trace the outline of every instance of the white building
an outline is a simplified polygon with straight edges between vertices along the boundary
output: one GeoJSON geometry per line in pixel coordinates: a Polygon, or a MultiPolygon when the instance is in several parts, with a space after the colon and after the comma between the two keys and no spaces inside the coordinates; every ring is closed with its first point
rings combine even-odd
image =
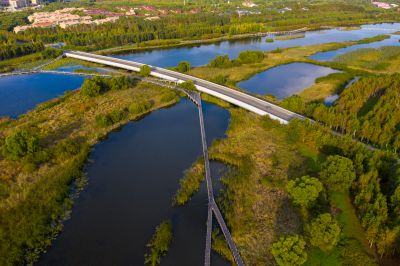
{"type": "Polygon", "coordinates": [[[246,7],[251,7],[249,8],[253,7],[256,7],[257,6],[254,2],[250,1],[245,1],[241,4],[246,7]]]}
{"type": "Polygon", "coordinates": [[[15,9],[23,8],[24,7],[35,6],[41,4],[41,0],[0,0],[0,7],[15,9]]]}

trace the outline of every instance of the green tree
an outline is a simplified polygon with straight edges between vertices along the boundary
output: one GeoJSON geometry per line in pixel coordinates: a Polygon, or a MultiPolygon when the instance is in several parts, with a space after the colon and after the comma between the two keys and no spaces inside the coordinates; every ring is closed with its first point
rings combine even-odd
{"type": "Polygon", "coordinates": [[[49,47],[47,47],[41,52],[43,60],[44,59],[48,59],[55,58],[63,54],[63,51],[61,50],[49,47]]]}
{"type": "Polygon", "coordinates": [[[322,183],[316,178],[308,176],[304,176],[295,180],[290,180],[287,186],[287,190],[291,199],[292,199],[294,203],[303,207],[307,207],[318,198],[319,193],[322,191],[323,187],[322,183]]]}
{"type": "Polygon", "coordinates": [[[212,67],[221,68],[226,67],[230,67],[232,64],[231,60],[230,60],[228,55],[224,55],[222,56],[217,56],[213,59],[210,61],[209,66],[212,67]]]}
{"type": "Polygon", "coordinates": [[[184,82],[180,84],[179,83],[179,87],[181,87],[183,89],[195,91],[197,90],[195,85],[193,81],[189,80],[184,82]]]}
{"type": "Polygon", "coordinates": [[[345,191],[349,189],[356,176],[354,168],[353,163],[350,159],[337,155],[329,156],[326,161],[322,166],[322,170],[320,173],[320,177],[329,188],[334,191],[345,191]]]}
{"type": "Polygon", "coordinates": [[[178,71],[183,73],[189,71],[191,68],[191,64],[187,61],[182,61],[177,65],[177,69],[176,67],[177,71],[178,71]]]}
{"type": "Polygon", "coordinates": [[[86,79],[83,84],[81,88],[81,92],[84,96],[91,97],[95,97],[99,95],[102,89],[102,86],[98,83],[96,79],[86,79]]]}
{"type": "Polygon", "coordinates": [[[395,190],[392,196],[391,197],[391,207],[393,211],[393,212],[398,219],[400,219],[400,185],[398,185],[395,190]]]}
{"type": "Polygon", "coordinates": [[[129,88],[129,87],[131,84],[131,82],[128,77],[124,76],[120,77],[114,77],[110,79],[108,79],[108,87],[112,90],[121,90],[129,88]]]}
{"type": "Polygon", "coordinates": [[[264,59],[264,53],[261,51],[254,51],[250,50],[248,51],[244,51],[240,53],[237,59],[240,62],[244,64],[246,64],[260,62],[264,59]]]}
{"type": "Polygon", "coordinates": [[[340,227],[338,223],[329,213],[325,213],[320,215],[313,221],[309,227],[310,241],[311,245],[319,248],[323,251],[326,252],[331,250],[337,245],[341,231],[340,227]]]}
{"type": "Polygon", "coordinates": [[[142,65],[140,68],[140,75],[146,77],[150,75],[151,71],[151,70],[150,66],[146,65],[142,65]]]}
{"type": "Polygon", "coordinates": [[[397,227],[393,229],[387,228],[387,227],[381,230],[379,234],[379,237],[376,244],[378,252],[381,256],[381,258],[384,254],[391,253],[393,254],[396,249],[396,241],[398,241],[400,229],[399,225],[398,227],[397,227]]]}
{"type": "Polygon", "coordinates": [[[279,241],[273,244],[271,252],[275,259],[278,265],[283,266],[292,266],[301,265],[305,263],[307,259],[307,253],[305,249],[306,243],[302,237],[298,235],[287,235],[289,236],[284,236],[279,239],[279,241]]]}
{"type": "Polygon", "coordinates": [[[14,133],[6,137],[3,149],[4,156],[13,160],[17,160],[27,155],[31,155],[39,150],[39,138],[35,135],[32,134],[26,130],[22,130],[14,133]]]}

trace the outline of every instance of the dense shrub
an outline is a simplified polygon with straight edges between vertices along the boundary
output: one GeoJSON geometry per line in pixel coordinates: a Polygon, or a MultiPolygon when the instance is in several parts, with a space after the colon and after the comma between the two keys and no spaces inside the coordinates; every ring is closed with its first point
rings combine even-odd
{"type": "Polygon", "coordinates": [[[80,152],[81,145],[77,142],[69,139],[65,139],[67,140],[60,141],[56,146],[54,150],[54,154],[57,159],[57,160],[62,161],[66,160],[76,155],[80,152]]]}
{"type": "Polygon", "coordinates": [[[240,63],[246,64],[253,63],[261,62],[264,58],[264,53],[261,51],[244,51],[240,53],[237,59],[240,63]]]}
{"type": "Polygon", "coordinates": [[[33,154],[39,150],[39,139],[36,135],[32,134],[26,130],[22,130],[14,133],[6,137],[4,144],[3,151],[4,156],[13,160],[17,160],[21,158],[30,154],[33,154]]]}
{"type": "Polygon", "coordinates": [[[197,89],[193,81],[191,80],[189,80],[184,82],[180,84],[179,83],[179,87],[182,87],[180,88],[193,91],[197,91],[197,89]]]}
{"type": "Polygon", "coordinates": [[[131,80],[127,77],[126,76],[122,76],[120,77],[113,77],[110,79],[105,79],[105,83],[109,83],[108,84],[109,89],[114,90],[119,90],[128,89],[132,84],[131,80]]]}
{"type": "Polygon", "coordinates": [[[129,108],[128,107],[130,113],[134,114],[138,114],[143,113],[149,110],[150,110],[153,105],[153,102],[151,101],[140,101],[142,102],[137,102],[130,105],[129,108]]]}
{"type": "Polygon", "coordinates": [[[176,68],[176,70],[183,73],[189,71],[191,68],[191,64],[187,61],[183,61],[179,62],[179,63],[176,68]]]}
{"type": "Polygon", "coordinates": [[[150,75],[151,71],[151,70],[150,66],[146,65],[144,65],[140,67],[140,69],[139,74],[144,77],[146,77],[150,75]]]}
{"type": "Polygon", "coordinates": [[[169,102],[173,100],[177,97],[177,94],[175,92],[171,91],[168,91],[161,94],[161,96],[160,101],[164,103],[169,102]]]}
{"type": "Polygon", "coordinates": [[[122,120],[126,117],[126,115],[125,111],[121,110],[114,110],[108,114],[101,115],[97,115],[96,118],[96,122],[98,126],[105,127],[110,126],[121,121],[122,120]]]}
{"type": "Polygon", "coordinates": [[[86,79],[83,84],[81,88],[81,92],[84,96],[91,97],[95,97],[99,95],[100,95],[102,88],[101,84],[98,83],[96,79],[92,78],[94,79],[86,79]]]}
{"type": "Polygon", "coordinates": [[[225,55],[221,56],[217,56],[213,59],[210,61],[209,66],[211,67],[222,68],[227,67],[231,67],[232,65],[232,64],[231,60],[230,60],[228,55],[225,55]]]}
{"type": "Polygon", "coordinates": [[[239,54],[238,58],[234,60],[230,60],[228,55],[218,56],[217,56],[213,59],[212,59],[208,65],[211,67],[222,68],[226,68],[230,67],[239,66],[242,64],[246,64],[253,63],[261,62],[264,58],[265,54],[261,51],[244,51],[239,54]]]}
{"type": "Polygon", "coordinates": [[[58,49],[50,48],[52,47],[46,47],[41,53],[42,58],[45,59],[50,59],[55,58],[63,54],[63,51],[58,49]]]}
{"type": "Polygon", "coordinates": [[[95,97],[109,90],[120,90],[129,88],[132,83],[130,79],[129,78],[125,76],[108,78],[109,77],[101,77],[97,76],[89,79],[86,79],[83,84],[81,90],[82,94],[89,97],[95,97]]]}

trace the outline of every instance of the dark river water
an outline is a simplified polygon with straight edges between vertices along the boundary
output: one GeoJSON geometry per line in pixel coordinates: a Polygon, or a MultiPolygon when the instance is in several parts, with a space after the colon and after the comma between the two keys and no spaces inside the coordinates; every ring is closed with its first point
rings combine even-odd
{"type": "MultiPolygon", "coordinates": [[[[47,253],[43,255],[38,265],[143,265],[146,244],[151,238],[157,225],[165,219],[171,219],[173,223],[174,238],[169,255],[162,259],[162,265],[203,265],[204,259],[205,236],[207,213],[207,195],[203,185],[199,193],[185,207],[172,207],[171,203],[183,173],[202,154],[200,133],[197,110],[193,104],[184,98],[180,103],[173,107],[154,112],[139,121],[130,123],[117,132],[111,133],[108,139],[95,146],[86,170],[89,180],[89,184],[76,201],[72,214],[72,218],[66,222],[62,232],[47,253]]],[[[229,121],[229,111],[207,103],[204,106],[205,123],[208,145],[215,139],[224,137],[229,121]]],[[[212,166],[213,178],[218,178],[222,165],[214,163],[212,166]]],[[[214,265],[228,265],[222,258],[213,255],[214,265]]]]}
{"type": "Polygon", "coordinates": [[[328,75],[332,73],[336,73],[337,71],[330,68],[306,63],[291,63],[286,65],[281,65],[267,70],[263,72],[259,73],[247,80],[237,83],[237,86],[250,92],[255,94],[266,95],[272,95],[280,99],[282,99],[301,91],[315,83],[316,78],[328,75]]]}

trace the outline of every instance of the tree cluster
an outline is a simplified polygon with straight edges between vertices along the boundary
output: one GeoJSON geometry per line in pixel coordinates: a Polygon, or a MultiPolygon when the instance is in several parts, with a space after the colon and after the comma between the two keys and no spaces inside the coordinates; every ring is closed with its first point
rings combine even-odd
{"type": "Polygon", "coordinates": [[[220,68],[227,68],[232,67],[239,66],[243,64],[248,64],[261,62],[264,59],[265,55],[262,51],[253,51],[251,50],[247,51],[240,52],[237,58],[231,61],[228,55],[218,56],[211,60],[208,65],[211,67],[220,68]]]}
{"type": "Polygon", "coordinates": [[[400,147],[400,134],[398,125],[400,124],[400,96],[398,92],[400,85],[400,74],[388,75],[365,77],[356,82],[340,94],[340,98],[334,106],[330,107],[320,104],[314,106],[310,113],[316,120],[325,124],[329,127],[335,130],[352,135],[362,140],[385,148],[392,147],[396,152],[400,147]]]}
{"type": "Polygon", "coordinates": [[[82,95],[89,97],[95,97],[107,91],[112,90],[120,90],[129,88],[129,87],[132,83],[132,82],[129,78],[125,76],[108,78],[109,77],[101,77],[97,76],[89,79],[86,79],[82,85],[81,90],[82,95]]]}

